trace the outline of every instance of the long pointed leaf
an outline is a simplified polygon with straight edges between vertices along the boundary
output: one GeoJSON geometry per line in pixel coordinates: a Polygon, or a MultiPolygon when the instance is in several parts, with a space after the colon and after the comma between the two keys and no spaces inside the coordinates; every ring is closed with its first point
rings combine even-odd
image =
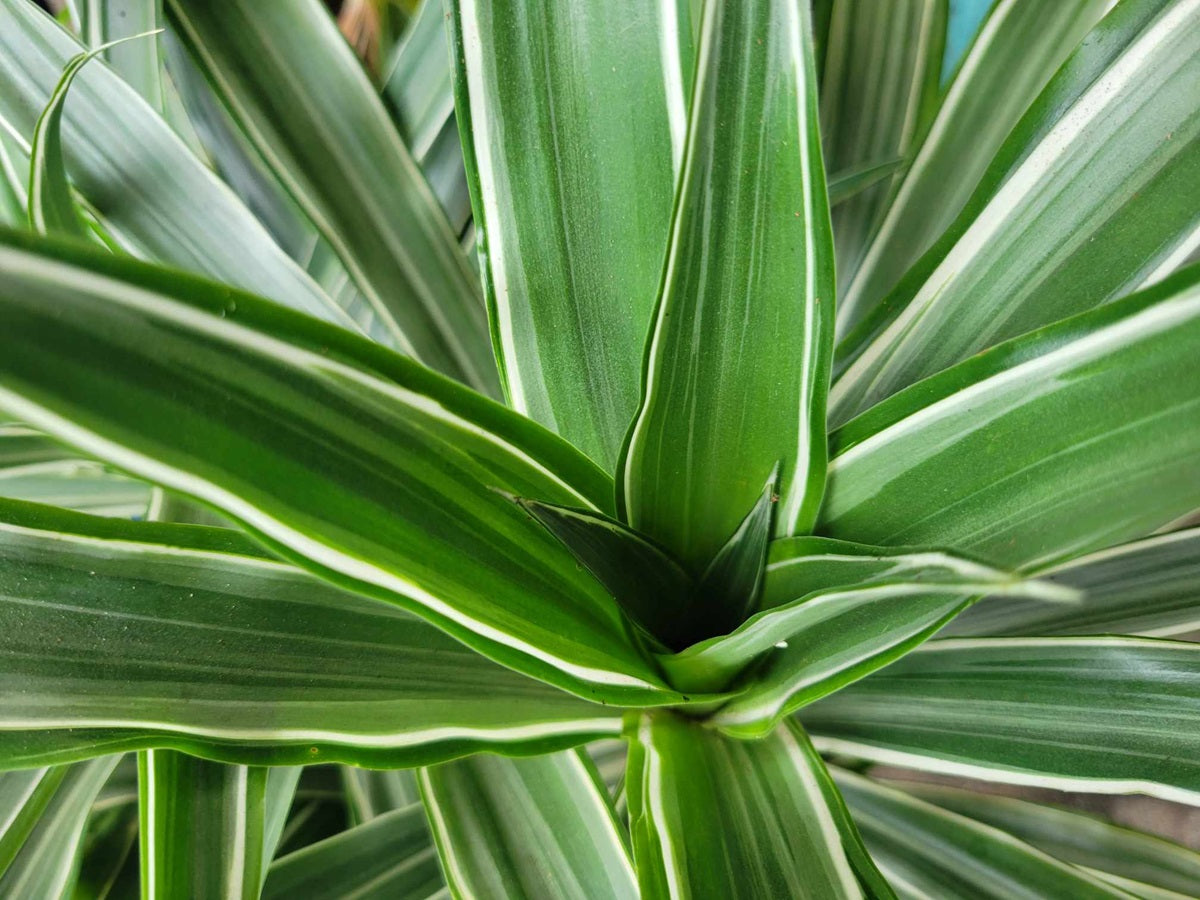
{"type": "Polygon", "coordinates": [[[819,531],[832,537],[889,545],[950,545],[1005,566],[1039,568],[1098,549],[1144,536],[1200,506],[1200,397],[1196,389],[1196,348],[1200,339],[1200,269],[1194,268],[1141,293],[996,348],[905,391],[834,433],[827,496],[819,531]]]}
{"type": "Polygon", "coordinates": [[[838,314],[839,333],[845,333],[866,318],[882,298],[955,219],[979,183],[1001,142],[1070,52],[1111,3],[1107,0],[1060,0],[1030,3],[1025,0],[996,0],[960,66],[925,137],[920,142],[858,268],[839,295],[838,314]]]}
{"type": "MultiPolygon", "coordinates": [[[[674,717],[644,717],[630,751],[628,782],[630,821],[642,895],[647,900],[661,898],[864,897],[860,880],[874,886],[880,881],[840,803],[830,791],[820,758],[806,750],[804,733],[790,724],[760,742],[739,742],[674,717]]],[[[867,896],[887,896],[871,889],[867,896]]]]}
{"type": "Polygon", "coordinates": [[[1170,272],[1194,247],[1200,232],[1200,212],[1189,196],[1200,174],[1200,117],[1195,115],[1195,84],[1200,78],[1200,0],[1129,0],[1106,17],[1048,85],[999,150],[987,176],[951,229],[908,275],[861,331],[868,339],[848,338],[855,359],[837,379],[830,395],[830,420],[838,424],[899,390],[999,342],[1115,299],[1170,272]]]}
{"type": "Polygon", "coordinates": [[[1014,603],[1001,608],[985,604],[972,609],[953,623],[953,632],[966,635],[1007,634],[1016,635],[1109,633],[1167,637],[1200,630],[1200,527],[1161,535],[1094,553],[1041,573],[1042,578],[1083,591],[1083,603],[1073,609],[1049,608],[1042,604],[1014,603]]]}
{"type": "Polygon", "coordinates": [[[824,408],[833,315],[833,258],[817,120],[809,3],[798,0],[722,2],[707,3],[688,138],[656,322],[649,346],[642,407],[631,431],[619,481],[629,523],[670,548],[693,574],[701,573],[755,502],[771,470],[780,465],[780,496],[773,528],[778,535],[807,531],[814,520],[824,484],[825,446],[824,408]]]}
{"type": "Polygon", "coordinates": [[[264,847],[266,769],[210,762],[170,750],[149,750],[140,755],[139,784],[141,818],[140,837],[142,896],[148,900],[167,900],[187,896],[257,900],[265,866],[264,847]]]}
{"type": "Polygon", "coordinates": [[[1093,900],[1127,899],[1131,896],[1070,865],[1059,862],[1003,832],[923,802],[906,794],[836,768],[833,773],[869,848],[885,873],[910,897],[935,897],[947,900],[1004,900],[1015,897],[1065,897],[1093,900]]]}
{"type": "Polygon", "coordinates": [[[459,121],[467,160],[495,340],[510,405],[561,433],[611,472],[639,397],[640,363],[667,239],[674,172],[682,146],[692,43],[686,5],[678,0],[581,0],[566,6],[553,0],[458,0],[452,3],[459,121]]]}
{"type": "Polygon", "coordinates": [[[121,749],[171,747],[230,762],[282,765],[331,760],[396,765],[438,761],[490,746],[538,751],[621,731],[621,710],[588,703],[499,667],[423,622],[389,605],[357,597],[278,561],[264,558],[252,542],[232,530],[110,520],[11,502],[0,505],[0,690],[7,699],[0,711],[0,769],[66,761],[121,749]]]}
{"type": "Polygon", "coordinates": [[[1139,791],[1195,804],[1200,800],[1200,645],[1148,639],[1114,637],[1066,638],[989,638],[934,641],[886,668],[805,709],[800,716],[821,748],[853,756],[940,772],[1006,782],[1101,792],[1139,791]]]}
{"type": "MultiPolygon", "coordinates": [[[[82,0],[84,24],[83,34],[87,43],[94,48],[129,37],[159,30],[163,24],[162,0],[82,0]]],[[[136,42],[118,44],[104,49],[104,57],[125,82],[131,86],[156,110],[162,111],[166,105],[162,63],[158,39],[155,35],[136,42]]]]}
{"type": "Polygon", "coordinates": [[[218,3],[166,0],[170,20],[224,102],[268,163],[336,252],[380,318],[392,325],[406,353],[487,393],[499,393],[484,311],[474,278],[434,198],[375,91],[323,5],[315,0],[280,5],[237,0],[218,3]]]}
{"type": "Polygon", "coordinates": [[[19,417],[111,462],[220,509],[289,557],[340,582],[418,612],[476,649],[562,686],[618,703],[639,698],[654,703],[662,683],[628,638],[628,625],[611,597],[552,537],[500,491],[567,505],[604,504],[609,480],[574,449],[529,421],[381,347],[247,295],[143,265],[11,236],[0,238],[0,310],[7,324],[0,338],[1,404],[19,411],[19,417]]]}
{"type": "MultiPolygon", "coordinates": [[[[235,196],[192,154],[170,127],[128,86],[102,63],[93,63],[80,73],[72,90],[73,101],[64,112],[63,143],[68,170],[77,188],[100,215],[105,228],[129,252],[217,277],[308,313],[352,327],[350,320],[295,263],[287,258],[235,196]]],[[[0,128],[7,128],[28,147],[38,116],[59,80],[62,69],[71,58],[87,49],[28,0],[0,0],[0,128]]]]}

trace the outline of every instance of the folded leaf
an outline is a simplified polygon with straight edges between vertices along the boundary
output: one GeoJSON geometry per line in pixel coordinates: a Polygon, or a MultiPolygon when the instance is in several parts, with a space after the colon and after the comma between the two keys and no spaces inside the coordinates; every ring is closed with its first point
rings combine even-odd
{"type": "Polygon", "coordinates": [[[568,439],[611,472],[639,399],[640,367],[669,229],[674,175],[682,149],[692,48],[687,4],[680,1],[586,0],[565,6],[552,0],[461,0],[451,3],[459,122],[472,191],[495,343],[510,404],[568,439]]]}
{"type": "Polygon", "coordinates": [[[170,750],[148,750],[139,759],[140,848],[144,898],[169,898],[189,896],[257,900],[263,879],[267,768],[213,763],[170,750]]]}
{"type": "Polygon", "coordinates": [[[730,634],[700,643],[674,656],[659,659],[664,672],[679,689],[696,691],[722,688],[757,661],[761,663],[740,693],[715,715],[715,723],[726,732],[758,737],[773,727],[780,717],[881,667],[905,653],[981,595],[1037,598],[1043,601],[1071,602],[1079,598],[1067,588],[1027,579],[939,551],[893,551],[814,538],[780,540],[772,546],[763,603],[765,609],[730,634]]]}
{"type": "Polygon", "coordinates": [[[1009,797],[995,796],[941,786],[904,784],[903,789],[923,800],[1004,831],[1055,857],[1074,864],[1189,895],[1200,889],[1200,853],[1156,836],[1128,829],[1085,813],[1009,797]]]}
{"type": "Polygon", "coordinates": [[[285,564],[264,558],[250,540],[231,530],[102,519],[9,501],[0,505],[0,690],[8,698],[0,711],[0,768],[40,765],[136,747],[172,747],[231,762],[283,765],[330,760],[396,765],[437,761],[487,747],[549,749],[621,730],[621,710],[591,704],[497,666],[427,624],[386,604],[359,598],[285,564]]]}
{"type": "Polygon", "coordinates": [[[77,862],[77,856],[93,801],[117,762],[117,757],[105,756],[68,767],[33,828],[29,830],[18,852],[0,872],[0,895],[9,900],[44,900],[71,896],[77,862]]]}
{"type": "Polygon", "coordinates": [[[7,325],[0,337],[1,407],[90,453],[224,511],[283,554],[331,579],[415,611],[484,654],[589,696],[617,703],[671,698],[630,640],[625,620],[611,597],[548,533],[500,491],[565,505],[606,504],[609,479],[572,448],[535,424],[383,348],[251,296],[144,265],[10,235],[0,238],[0,312],[7,325]]]}
{"type": "Polygon", "coordinates": [[[772,470],[779,465],[780,496],[773,529],[778,536],[809,530],[824,486],[825,446],[824,408],[833,316],[833,258],[819,136],[809,4],[795,0],[765,0],[761,3],[713,2],[706,5],[688,137],[658,310],[647,354],[642,405],[629,437],[619,479],[627,521],[674,552],[691,574],[700,575],[750,510],[772,470]]]}
{"type": "Polygon", "coordinates": [[[631,746],[627,784],[633,846],[643,898],[886,897],[891,895],[871,862],[818,757],[807,745],[809,739],[791,722],[760,742],[740,742],[679,718],[665,715],[643,717],[631,746]]]}
{"type": "Polygon", "coordinates": [[[321,2],[310,0],[282,5],[239,0],[218,3],[166,0],[170,20],[217,93],[267,162],[339,257],[377,315],[394,330],[405,353],[486,393],[499,393],[485,315],[474,278],[437,203],[364,72],[321,2]]]}
{"type": "Polygon", "coordinates": [[[1001,634],[1024,635],[1051,634],[1124,634],[1166,637],[1200,630],[1200,527],[1156,536],[1094,553],[1040,573],[1043,579],[1082,591],[1083,603],[1071,609],[1048,607],[1042,604],[1016,603],[1002,605],[985,604],[972,608],[950,626],[955,633],[969,635],[1001,634]]]}
{"type": "MultiPolygon", "coordinates": [[[[80,73],[72,89],[73,100],[64,112],[63,145],[68,171],[78,189],[98,213],[107,230],[130,252],[217,277],[313,315],[352,327],[351,321],[294,262],[287,258],[235,196],[192,154],[170,127],[128,86],[102,63],[93,63],[80,73]]],[[[69,59],[87,49],[29,0],[0,0],[0,117],[28,147],[36,122],[69,59]]]]}
{"type": "Polygon", "coordinates": [[[1195,84],[1200,78],[1200,1],[1132,0],[1113,10],[1066,63],[1007,138],[970,202],[943,238],[921,260],[862,328],[863,341],[851,334],[846,348],[855,359],[837,379],[830,396],[830,419],[837,424],[915,382],[1006,339],[1115,299],[1170,272],[1194,247],[1200,232],[1200,210],[1189,195],[1200,174],[1200,117],[1195,116],[1195,84]]]}
{"type": "Polygon", "coordinates": [[[1012,897],[1115,898],[1129,898],[1127,894],[1073,866],[1058,861],[1003,832],[916,799],[901,792],[843,770],[831,770],[869,849],[885,874],[908,897],[935,897],[950,900],[1007,900],[1012,897]]]}
{"type": "Polygon", "coordinates": [[[845,755],[949,774],[1062,789],[1120,793],[1136,791],[1196,804],[1200,793],[1200,645],[1148,639],[1116,637],[986,638],[936,641],[808,708],[800,716],[821,749],[845,755]]]}
{"type": "Polygon", "coordinates": [[[606,793],[589,761],[576,749],[538,758],[512,759],[481,755],[421,770],[419,782],[447,881],[456,897],[514,897],[551,900],[591,900],[638,897],[636,879],[620,829],[606,793]]]}
{"type": "Polygon", "coordinates": [[[1196,348],[1200,339],[1200,268],[1193,268],[1141,293],[1003,345],[910,388],[832,434],[828,492],[818,530],[828,536],[885,545],[948,545],[1006,566],[1037,568],[1146,535],[1200,506],[1200,398],[1196,390],[1196,348]]]}
{"type": "Polygon", "coordinates": [[[413,900],[432,898],[444,889],[436,852],[429,835],[424,811],[418,802],[383,814],[373,820],[279,858],[271,865],[262,895],[265,900],[291,900],[300,896],[308,900],[343,900],[347,898],[403,898],[413,900]]]}
{"type": "Polygon", "coordinates": [[[978,185],[994,155],[1014,125],[1083,36],[1112,4],[1107,0],[1056,0],[1047,4],[1023,0],[996,0],[962,61],[926,134],[917,144],[911,160],[856,271],[845,283],[838,300],[839,333],[846,333],[863,320],[954,220],[978,185]]]}
{"type": "MultiPolygon", "coordinates": [[[[838,0],[832,4],[820,91],[821,132],[827,167],[835,171],[881,159],[907,156],[939,99],[939,81],[948,17],[949,0],[893,0],[887,3],[838,0]]],[[[865,191],[832,212],[839,290],[854,274],[892,191],[891,183],[883,183],[865,191]]]]}

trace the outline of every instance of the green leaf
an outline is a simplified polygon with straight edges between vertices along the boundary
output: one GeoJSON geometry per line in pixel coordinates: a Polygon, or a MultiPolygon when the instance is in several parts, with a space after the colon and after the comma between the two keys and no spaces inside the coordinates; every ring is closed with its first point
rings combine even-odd
{"type": "Polygon", "coordinates": [[[845,349],[854,359],[836,380],[829,399],[831,422],[839,424],[897,391],[1001,341],[1115,299],[1172,271],[1200,241],[1200,208],[1191,201],[1189,189],[1200,175],[1200,117],[1195,116],[1195,84],[1200,78],[1200,3],[1169,0],[1131,0],[1114,9],[1061,69],[1007,138],[967,207],[936,246],[925,255],[845,349]]]}
{"type": "Polygon", "coordinates": [[[446,878],[455,896],[591,900],[638,897],[635,875],[607,796],[590,763],[580,751],[571,751],[520,760],[481,755],[421,770],[418,779],[446,878]]]}
{"type": "Polygon", "coordinates": [[[28,222],[28,196],[27,192],[29,165],[28,156],[4,130],[0,121],[0,225],[8,227],[24,227],[28,222]]]}
{"type": "Polygon", "coordinates": [[[263,876],[264,858],[266,768],[219,764],[169,750],[150,750],[139,755],[140,845],[143,897],[152,900],[191,896],[228,898],[232,900],[257,900],[263,876]]]}
{"type": "Polygon", "coordinates": [[[934,897],[947,900],[1004,900],[1015,897],[1044,898],[1056,897],[1093,900],[1131,896],[1070,865],[1058,861],[1003,832],[916,799],[901,792],[843,770],[831,770],[869,849],[885,874],[905,897],[934,897]]]}
{"type": "Polygon", "coordinates": [[[585,0],[566,7],[552,0],[458,0],[452,3],[457,105],[495,342],[509,404],[563,435],[611,472],[639,398],[640,366],[669,229],[674,173],[682,151],[692,50],[688,9],[681,1],[585,0]]]}
{"type": "Polygon", "coordinates": [[[1200,527],[1151,537],[1094,553],[1040,573],[1044,579],[1082,591],[1083,603],[1074,609],[1050,608],[1039,604],[1017,603],[1001,606],[986,604],[972,609],[953,623],[952,629],[959,634],[1123,634],[1162,637],[1185,634],[1200,629],[1200,527]]]}
{"type": "Polygon", "coordinates": [[[117,756],[106,756],[68,767],[33,828],[28,833],[17,854],[0,873],[0,895],[7,900],[61,900],[71,896],[79,850],[93,801],[117,762],[117,756]]]}
{"type": "Polygon", "coordinates": [[[6,870],[19,853],[21,848],[41,817],[70,768],[65,766],[26,769],[0,773],[0,875],[6,870]]]}
{"type": "Polygon", "coordinates": [[[611,497],[608,478],[568,445],[537,425],[383,348],[251,296],[144,265],[9,234],[0,238],[0,313],[7,325],[0,335],[0,403],[28,422],[101,458],[224,511],[285,556],[344,585],[413,610],[487,656],[587,696],[615,703],[668,703],[675,699],[630,641],[627,623],[613,599],[543,528],[500,492],[596,509],[611,497]]]}
{"type": "Polygon", "coordinates": [[[762,736],[785,714],[885,665],[913,647],[982,594],[1063,602],[1079,599],[1069,589],[1026,579],[942,551],[913,549],[894,551],[816,538],[794,538],[773,543],[767,571],[762,609],[730,634],[703,641],[671,657],[660,658],[660,666],[678,689],[695,691],[721,689],[758,662],[753,678],[743,679],[742,690],[715,716],[715,723],[726,732],[746,736],[762,736]]]}
{"type": "Polygon", "coordinates": [[[347,798],[356,823],[364,823],[388,812],[406,807],[421,800],[414,770],[406,769],[375,770],[344,766],[341,770],[347,798]]]}
{"type": "Polygon", "coordinates": [[[592,512],[519,499],[518,503],[544,526],[604,585],[630,616],[654,641],[671,645],[680,642],[691,627],[688,605],[692,599],[694,588],[692,579],[664,550],[617,521],[592,512]]]}
{"type": "Polygon", "coordinates": [[[904,165],[904,159],[896,158],[883,161],[875,161],[833,172],[828,175],[828,194],[831,207],[843,203],[886,178],[897,173],[904,165]]]}
{"type": "Polygon", "coordinates": [[[74,895],[75,900],[103,900],[138,897],[140,893],[140,868],[137,850],[139,815],[135,790],[132,802],[109,808],[102,807],[100,799],[94,804],[86,826],[80,852],[74,895]]]}
{"type": "Polygon", "coordinates": [[[283,5],[240,0],[218,3],[166,0],[170,21],[217,93],[266,162],[334,250],[380,319],[389,325],[405,353],[486,393],[499,393],[484,309],[474,277],[439,207],[371,83],[321,2],[311,0],[283,5]]]}
{"type": "Polygon", "coordinates": [[[94,50],[74,56],[64,68],[61,78],[39,118],[33,134],[31,157],[29,200],[29,224],[35,230],[44,234],[57,234],[84,239],[88,237],[88,229],[76,205],[66,171],[61,136],[63,111],[70,86],[83,66],[102,51],[94,50]]]}
{"type": "MultiPolygon", "coordinates": [[[[63,117],[63,147],[68,170],[77,189],[97,212],[104,227],[129,252],[214,276],[300,310],[352,327],[352,322],[293,261],[288,259],[238,199],[191,153],[173,130],[127,85],[103,64],[92,64],[79,74],[63,117]]],[[[0,0],[0,118],[27,151],[40,110],[44,109],[68,60],[87,49],[28,0],[0,0]]]]}
{"type": "Polygon", "coordinates": [[[132,748],[169,747],[228,762],[282,765],[333,760],[386,765],[430,763],[485,748],[535,752],[621,731],[621,709],[591,704],[497,666],[432,627],[388,604],[357,597],[285,564],[265,558],[252,542],[233,530],[103,519],[8,501],[0,505],[0,687],[7,700],[0,711],[0,768],[42,765],[132,748]]]}
{"type": "Polygon", "coordinates": [[[846,333],[859,324],[955,219],[983,177],[995,153],[1023,113],[1087,31],[1112,4],[1107,0],[1057,0],[1047,3],[1022,0],[997,0],[962,62],[925,136],[917,142],[910,161],[852,278],[844,279],[838,302],[839,333],[846,333]]]}
{"type": "Polygon", "coordinates": [[[1200,268],[1193,268],[1141,293],[993,349],[908,389],[832,434],[828,489],[819,530],[828,536],[886,545],[949,545],[1005,566],[1038,568],[1145,535],[1200,506],[1200,403],[1195,390],[1195,350],[1200,340],[1200,268]]]}
{"type": "MultiPolygon", "coordinates": [[[[949,0],[892,0],[884,3],[837,0],[832,5],[826,41],[820,96],[821,134],[827,168],[835,172],[885,159],[908,156],[929,112],[939,98],[939,81],[948,17],[949,0]]],[[[832,212],[839,290],[853,276],[893,189],[887,182],[864,191],[832,212]]]]}
{"type": "Polygon", "coordinates": [[[307,900],[384,900],[389,897],[416,900],[433,897],[445,888],[434,849],[420,802],[382,814],[368,822],[284,856],[272,863],[262,896],[266,900],[291,900],[300,896],[307,900]]]}
{"type": "Polygon", "coordinates": [[[135,42],[117,44],[104,49],[103,56],[121,78],[132,87],[155,109],[162,113],[166,106],[162,65],[158,37],[145,35],[163,28],[162,0],[83,0],[83,24],[82,35],[87,44],[95,48],[137,35],[146,36],[135,42]]]}
{"type": "Polygon", "coordinates": [[[77,454],[67,452],[61,460],[0,468],[0,497],[48,504],[90,513],[121,518],[145,517],[151,499],[151,489],[148,484],[122,475],[95,461],[79,459],[77,454]]]}
{"type": "Polygon", "coordinates": [[[1200,645],[1139,638],[1112,637],[984,638],[934,641],[880,671],[805,709],[801,716],[821,750],[953,775],[1071,790],[1123,793],[1136,791],[1195,804],[1200,797],[1200,645]]]}
{"type": "Polygon", "coordinates": [[[766,0],[760,3],[707,3],[688,138],[659,305],[649,346],[642,406],[630,434],[619,480],[629,524],[670,548],[690,572],[701,574],[758,498],[768,474],[779,464],[781,498],[775,517],[776,535],[809,530],[823,491],[825,456],[824,407],[833,316],[833,258],[818,130],[809,4],[788,0],[766,0]]]}
{"type": "Polygon", "coordinates": [[[627,784],[634,851],[643,898],[719,898],[888,896],[881,886],[864,892],[863,887],[881,883],[817,756],[812,752],[802,731],[790,723],[762,741],[743,742],[725,738],[711,730],[668,714],[643,717],[631,746],[627,784]]]}
{"type": "Polygon", "coordinates": [[[383,81],[383,95],[390,105],[401,133],[445,212],[453,231],[460,236],[471,217],[471,205],[463,153],[455,117],[451,54],[449,50],[445,9],[441,2],[422,2],[391,55],[383,81]]]}
{"type": "Polygon", "coordinates": [[[1200,853],[1159,837],[1122,827],[1085,813],[1009,797],[995,796],[940,786],[904,784],[903,789],[925,801],[1007,832],[1049,854],[1073,864],[1113,874],[1190,896],[1200,890],[1200,853]]]}

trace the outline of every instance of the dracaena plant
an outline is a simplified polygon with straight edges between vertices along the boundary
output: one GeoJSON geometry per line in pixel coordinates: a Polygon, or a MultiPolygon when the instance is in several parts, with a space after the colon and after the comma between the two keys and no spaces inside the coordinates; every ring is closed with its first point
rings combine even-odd
{"type": "Polygon", "coordinates": [[[997,0],[959,66],[942,81],[946,0],[449,0],[426,0],[393,46],[355,18],[375,64],[364,68],[318,0],[77,0],[57,23],[28,0],[0,0],[0,411],[0,879],[1,897],[435,897],[1161,897],[1200,893],[1197,853],[1060,807],[896,780],[897,767],[1003,783],[1200,802],[1200,647],[1174,638],[1200,627],[1200,474],[1200,269],[1186,266],[1200,239],[1200,0],[997,0]]]}

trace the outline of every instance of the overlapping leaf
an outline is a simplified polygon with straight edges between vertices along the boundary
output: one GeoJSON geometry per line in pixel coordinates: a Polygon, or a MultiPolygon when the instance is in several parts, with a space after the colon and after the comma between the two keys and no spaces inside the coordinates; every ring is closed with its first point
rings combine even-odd
{"type": "Polygon", "coordinates": [[[800,715],[821,749],[949,774],[1072,790],[1111,792],[1139,791],[1195,804],[1200,795],[1200,644],[1120,637],[956,639],[932,642],[888,667],[805,709],[800,715]]]}
{"type": "Polygon", "coordinates": [[[828,492],[818,531],[829,536],[878,544],[952,546],[1002,565],[1039,568],[1107,546],[1142,537],[1200,506],[1200,397],[1196,389],[1196,348],[1200,339],[1200,269],[1192,268],[1146,291],[1001,346],[910,388],[832,434],[828,492]]]}
{"type": "Polygon", "coordinates": [[[1200,3],[1195,0],[1134,0],[1119,5],[1060,70],[1008,137],[964,212],[843,349],[853,358],[830,392],[830,420],[837,424],[907,386],[1003,340],[1117,298],[1172,271],[1200,241],[1200,212],[1190,196],[1200,172],[1200,117],[1196,116],[1194,85],[1200,77],[1200,3]]]}
{"type": "Polygon", "coordinates": [[[714,2],[706,5],[688,135],[659,305],[647,354],[642,406],[628,439],[619,485],[628,522],[669,548],[693,575],[701,574],[753,506],[772,471],[779,467],[779,498],[774,515],[775,534],[805,532],[812,525],[824,486],[826,390],[833,316],[833,258],[819,136],[809,5],[788,0],[756,3],[714,2]]]}
{"type": "Polygon", "coordinates": [[[668,236],[675,168],[682,150],[691,62],[691,35],[686,3],[587,0],[566,6],[553,0],[460,0],[452,4],[459,120],[473,191],[476,225],[496,346],[510,405],[559,432],[611,472],[639,397],[640,366],[668,236]]]}
{"type": "Polygon", "coordinates": [[[483,755],[424,769],[418,778],[447,881],[457,897],[514,897],[551,900],[636,899],[636,878],[606,791],[580,750],[526,759],[512,759],[483,755]]]}
{"type": "Polygon", "coordinates": [[[386,604],[356,597],[284,564],[263,558],[249,541],[230,530],[114,521],[8,502],[1,517],[0,688],[8,699],[0,713],[0,767],[28,766],[87,757],[106,750],[170,746],[229,761],[278,765],[329,759],[412,764],[443,759],[484,747],[549,748],[621,729],[620,711],[591,704],[497,666],[423,622],[386,604]]]}
{"type": "Polygon", "coordinates": [[[0,250],[0,307],[7,326],[0,338],[1,407],[97,456],[225,511],[286,555],[342,583],[414,610],[487,655],[581,693],[618,703],[672,699],[628,638],[628,625],[611,597],[561,546],[502,492],[568,505],[606,504],[610,481],[575,450],[535,424],[384,349],[251,296],[146,266],[7,235],[0,250]]]}
{"type": "Polygon", "coordinates": [[[483,392],[497,393],[496,373],[487,336],[486,318],[474,278],[438,205],[369,80],[318,0],[283,5],[233,1],[217,4],[187,0],[167,0],[169,19],[220,97],[269,166],[337,254],[376,313],[390,327],[405,352],[483,392]]]}

